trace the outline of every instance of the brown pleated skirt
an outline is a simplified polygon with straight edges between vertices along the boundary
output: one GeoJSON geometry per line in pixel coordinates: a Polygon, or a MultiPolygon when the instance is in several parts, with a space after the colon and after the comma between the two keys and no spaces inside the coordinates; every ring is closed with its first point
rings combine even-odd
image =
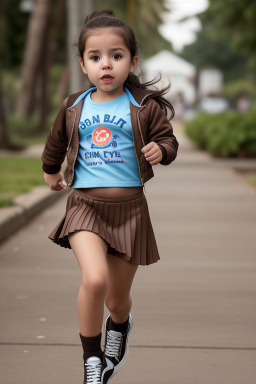
{"type": "Polygon", "coordinates": [[[143,190],[135,195],[115,198],[104,198],[89,195],[81,190],[74,189],[68,198],[66,208],[66,214],[49,236],[51,240],[62,247],[71,248],[68,238],[69,234],[83,230],[90,231],[96,233],[108,243],[108,253],[138,265],[149,265],[159,260],[159,254],[150,218],[147,202],[143,190]]]}

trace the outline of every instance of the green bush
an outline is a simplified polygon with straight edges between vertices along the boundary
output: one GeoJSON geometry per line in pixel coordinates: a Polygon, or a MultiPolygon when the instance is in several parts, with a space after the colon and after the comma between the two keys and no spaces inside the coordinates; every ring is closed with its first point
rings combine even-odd
{"type": "Polygon", "coordinates": [[[229,111],[218,114],[210,114],[200,113],[192,120],[186,123],[185,130],[188,137],[200,148],[209,151],[213,156],[228,157],[256,157],[256,110],[252,110],[245,114],[242,114],[235,111],[229,111]]]}

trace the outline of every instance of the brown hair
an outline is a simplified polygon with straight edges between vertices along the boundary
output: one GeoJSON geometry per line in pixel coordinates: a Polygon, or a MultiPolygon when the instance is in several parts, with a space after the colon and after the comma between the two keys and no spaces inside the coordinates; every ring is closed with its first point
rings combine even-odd
{"type": "MultiPolygon", "coordinates": [[[[83,29],[80,33],[78,43],[77,45],[80,57],[83,59],[83,55],[85,47],[85,43],[92,30],[99,28],[107,28],[112,27],[116,29],[118,34],[122,37],[126,46],[130,52],[132,58],[138,55],[140,48],[140,46],[136,39],[133,31],[127,23],[115,16],[111,10],[105,10],[101,11],[95,11],[86,17],[83,29]]],[[[151,96],[161,107],[166,115],[170,112],[171,114],[170,119],[174,117],[174,109],[171,103],[163,97],[170,89],[170,84],[161,90],[154,90],[150,89],[151,96]]],[[[161,78],[161,76],[145,83],[141,83],[138,77],[133,73],[130,72],[124,84],[125,87],[135,87],[143,89],[147,89],[149,87],[156,84],[161,78]]]]}

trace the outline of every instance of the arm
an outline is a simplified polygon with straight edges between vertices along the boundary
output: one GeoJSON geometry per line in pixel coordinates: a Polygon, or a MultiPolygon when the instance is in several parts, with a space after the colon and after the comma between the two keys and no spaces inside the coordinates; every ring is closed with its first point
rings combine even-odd
{"type": "Polygon", "coordinates": [[[148,108],[150,109],[149,126],[149,131],[148,138],[149,142],[146,146],[142,148],[142,152],[145,154],[146,160],[150,162],[151,165],[155,165],[159,163],[163,165],[169,165],[173,161],[174,161],[177,155],[178,145],[176,138],[173,134],[173,129],[171,124],[164,113],[161,109],[157,102],[150,100],[148,104],[148,108]]]}
{"type": "Polygon", "coordinates": [[[66,107],[67,99],[65,99],[51,128],[49,132],[47,137],[45,146],[41,158],[43,163],[42,167],[45,173],[52,175],[53,174],[57,174],[60,170],[66,154],[68,145],[68,139],[66,131],[66,107]]]}

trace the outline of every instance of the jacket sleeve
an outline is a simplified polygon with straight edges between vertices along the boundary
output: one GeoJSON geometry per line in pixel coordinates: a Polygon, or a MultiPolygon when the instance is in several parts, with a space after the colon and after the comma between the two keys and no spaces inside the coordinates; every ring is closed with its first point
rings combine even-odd
{"type": "Polygon", "coordinates": [[[68,143],[68,139],[66,131],[66,107],[67,99],[65,99],[51,128],[48,134],[43,152],[41,158],[43,165],[42,167],[44,171],[49,174],[54,174],[59,172],[61,168],[61,164],[63,163],[67,151],[68,143]]]}
{"type": "Polygon", "coordinates": [[[173,134],[173,130],[172,125],[161,108],[157,102],[151,99],[148,104],[150,110],[149,127],[148,140],[156,142],[159,146],[163,154],[163,158],[160,164],[165,165],[169,165],[173,161],[174,161],[177,155],[178,146],[179,146],[178,142],[176,138],[173,134]]]}

